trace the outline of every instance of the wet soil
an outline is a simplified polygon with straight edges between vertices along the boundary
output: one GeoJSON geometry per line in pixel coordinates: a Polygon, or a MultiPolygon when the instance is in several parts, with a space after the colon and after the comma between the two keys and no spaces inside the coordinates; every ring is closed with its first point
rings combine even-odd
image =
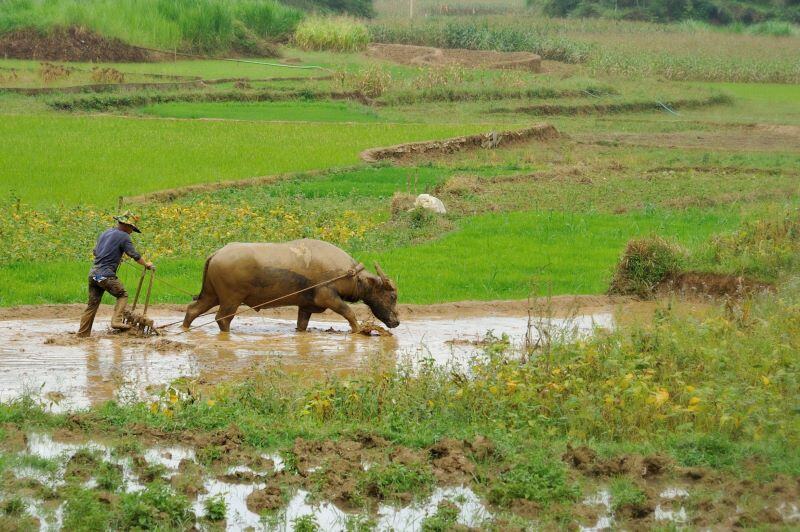
{"type": "Polygon", "coordinates": [[[146,62],[152,59],[149,52],[127,44],[118,39],[104,37],[92,31],[83,28],[71,27],[69,28],[54,28],[46,32],[31,28],[13,31],[0,36],[0,56],[7,58],[83,62],[146,62]]]}
{"type": "Polygon", "coordinates": [[[716,297],[722,297],[726,296],[739,297],[756,293],[773,292],[775,289],[773,285],[747,277],[705,272],[682,272],[671,276],[666,279],[656,288],[656,292],[681,294],[689,297],[701,295],[716,297]]]}
{"type": "Polygon", "coordinates": [[[569,447],[562,457],[562,460],[578,471],[594,476],[609,477],[627,475],[643,478],[650,478],[657,477],[670,471],[672,467],[672,462],[670,458],[659,454],[644,456],[633,454],[626,454],[607,459],[601,459],[593,449],[583,446],[574,448],[569,447]]]}
{"type": "Polygon", "coordinates": [[[548,141],[557,139],[562,136],[553,125],[544,123],[523,129],[489,133],[458,137],[443,140],[408,143],[385,147],[373,148],[363,151],[359,157],[366,162],[373,163],[385,160],[403,161],[424,156],[438,156],[447,155],[466,150],[489,149],[508,146],[529,141],[548,141]]]}
{"type": "MultiPolygon", "coordinates": [[[[469,302],[424,306],[405,305],[400,308],[401,326],[392,330],[393,336],[350,335],[348,323],[330,312],[313,318],[309,332],[295,332],[295,310],[290,308],[245,314],[234,319],[231,333],[220,333],[210,317],[199,318],[197,323],[211,322],[209,326],[182,333],[178,325],[166,328],[164,336],[144,338],[107,330],[111,307],[104,307],[96,320],[93,336],[83,339],[74,334],[83,305],[67,305],[0,309],[0,399],[8,400],[28,391],[58,411],[82,408],[106,399],[149,400],[168,384],[183,376],[200,385],[214,384],[264,368],[274,368],[312,378],[328,372],[347,373],[375,364],[393,364],[400,358],[412,364],[429,357],[439,363],[464,363],[481,351],[487,331],[492,330],[495,337],[507,333],[513,346],[521,345],[528,330],[529,308],[535,328],[543,325],[566,334],[589,335],[595,327],[612,328],[616,317],[626,322],[649,319],[659,302],[636,302],[629,298],[600,296],[566,297],[530,301],[494,302],[469,302]]],[[[181,306],[156,306],[150,315],[159,324],[182,320],[181,306]]],[[[370,317],[367,307],[355,306],[360,320],[370,317]]],[[[216,445],[232,446],[233,434],[216,445]]],[[[692,313],[706,306],[700,303],[687,309],[692,313]]]]}
{"type": "Polygon", "coordinates": [[[484,51],[461,49],[443,49],[431,47],[397,44],[376,44],[369,45],[366,54],[371,57],[386,60],[405,65],[420,66],[458,66],[474,68],[505,69],[514,69],[538,72],[542,71],[542,61],[540,56],[527,52],[508,52],[484,51]]]}
{"type": "MultiPolygon", "coordinates": [[[[547,298],[536,298],[529,300],[462,301],[424,305],[401,304],[396,307],[401,320],[426,319],[452,319],[482,317],[505,317],[526,315],[529,308],[538,309],[546,308],[557,317],[565,316],[575,311],[587,314],[604,312],[622,305],[638,303],[632,298],[619,296],[591,295],[560,295],[547,298]]],[[[53,304],[51,305],[28,305],[8,307],[0,307],[0,321],[15,320],[78,319],[85,308],[84,304],[53,304]]],[[[180,304],[157,304],[151,306],[148,315],[160,318],[172,317],[177,314],[183,315],[186,307],[180,304]]],[[[297,311],[295,306],[261,310],[258,315],[265,318],[282,319],[296,319],[297,311]]],[[[370,316],[368,308],[360,303],[352,306],[359,319],[363,320],[370,316]]],[[[98,321],[110,318],[112,310],[111,305],[102,305],[98,313],[98,321]]],[[[323,316],[330,316],[329,312],[323,316]]]]}

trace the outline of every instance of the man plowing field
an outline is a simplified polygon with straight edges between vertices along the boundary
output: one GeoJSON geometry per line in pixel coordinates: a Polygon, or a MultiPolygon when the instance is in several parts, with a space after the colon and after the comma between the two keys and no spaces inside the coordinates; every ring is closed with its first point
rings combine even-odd
{"type": "Polygon", "coordinates": [[[88,337],[91,333],[92,326],[104,292],[108,292],[117,299],[111,323],[112,328],[118,330],[125,330],[130,329],[130,325],[124,322],[124,313],[128,297],[127,292],[117,276],[117,270],[122,260],[123,255],[127,255],[146,268],[154,270],[154,265],[150,262],[144,260],[141,255],[134,247],[130,234],[133,232],[142,233],[136,225],[139,218],[128,211],[114,218],[117,222],[117,226],[107,230],[100,235],[93,252],[95,258],[88,280],[88,301],[86,310],[82,313],[78,337],[88,337]]]}

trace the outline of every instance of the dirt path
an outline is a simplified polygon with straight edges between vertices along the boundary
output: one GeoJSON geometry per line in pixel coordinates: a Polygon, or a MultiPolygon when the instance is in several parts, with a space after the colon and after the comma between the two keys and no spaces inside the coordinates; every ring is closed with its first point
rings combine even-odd
{"type": "Polygon", "coordinates": [[[711,150],[756,151],[800,152],[800,126],[764,124],[752,124],[741,126],[729,126],[722,129],[665,133],[602,133],[574,134],[573,138],[580,142],[595,144],[599,143],[620,145],[675,148],[693,148],[711,150]]]}
{"type": "Polygon", "coordinates": [[[459,49],[443,49],[431,47],[399,44],[375,44],[370,45],[366,53],[370,57],[386,60],[406,65],[419,66],[458,66],[474,68],[507,69],[515,69],[542,72],[542,61],[540,56],[529,52],[508,52],[486,51],[459,49]]]}

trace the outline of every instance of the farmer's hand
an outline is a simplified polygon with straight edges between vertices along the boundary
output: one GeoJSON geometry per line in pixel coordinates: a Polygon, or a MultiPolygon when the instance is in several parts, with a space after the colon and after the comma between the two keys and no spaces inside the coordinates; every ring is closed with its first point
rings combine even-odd
{"type": "Polygon", "coordinates": [[[154,270],[156,269],[154,264],[153,263],[148,261],[145,265],[145,268],[150,270],[154,270]]]}

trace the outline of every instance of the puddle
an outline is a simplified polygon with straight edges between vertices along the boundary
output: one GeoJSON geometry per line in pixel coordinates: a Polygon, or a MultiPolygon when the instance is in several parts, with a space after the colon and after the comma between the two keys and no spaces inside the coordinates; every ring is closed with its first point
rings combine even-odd
{"type": "Polygon", "coordinates": [[[264,483],[246,484],[229,483],[213,479],[206,479],[203,484],[206,493],[199,495],[192,508],[198,518],[206,514],[205,505],[207,501],[221,495],[225,501],[227,510],[226,517],[227,530],[244,530],[250,527],[257,529],[261,528],[259,515],[249,510],[246,503],[247,497],[254,491],[265,487],[264,483]]]}
{"type": "Polygon", "coordinates": [[[195,461],[196,458],[194,449],[177,446],[171,446],[169,447],[156,447],[148,449],[144,452],[144,457],[147,462],[151,464],[159,464],[163,466],[172,474],[176,473],[181,461],[185,459],[195,461]]]}
{"type": "Polygon", "coordinates": [[[584,499],[583,504],[590,506],[600,506],[604,508],[604,513],[598,516],[597,522],[591,526],[580,526],[581,532],[596,532],[611,529],[614,521],[611,500],[611,493],[607,490],[600,490],[594,495],[584,499]]]}
{"type": "MultiPolygon", "coordinates": [[[[247,507],[247,499],[254,491],[266,488],[267,484],[259,480],[242,483],[223,481],[208,474],[201,481],[205,489],[191,504],[201,530],[208,500],[220,497],[224,499],[226,508],[226,529],[230,531],[249,530],[294,530],[300,521],[312,520],[320,530],[343,531],[355,529],[353,525],[373,520],[377,531],[420,532],[426,518],[435,515],[440,504],[445,501],[452,503],[458,510],[457,524],[474,529],[482,529],[495,518],[475,493],[467,487],[438,488],[426,499],[404,507],[381,504],[372,518],[364,514],[346,513],[328,501],[311,502],[309,493],[301,489],[294,492],[284,508],[269,517],[262,517],[247,507]]],[[[114,457],[109,447],[98,442],[70,443],[55,441],[48,435],[39,433],[27,434],[27,448],[22,454],[55,461],[55,471],[46,473],[32,466],[16,467],[11,470],[15,476],[45,480],[49,486],[56,488],[65,484],[64,475],[71,457],[80,450],[96,451],[104,460],[121,466],[123,470],[123,491],[133,492],[145,489],[132,469],[129,457],[114,457]]],[[[681,526],[689,521],[689,516],[681,501],[689,496],[688,490],[680,487],[668,487],[659,494],[662,503],[656,506],[653,516],[654,522],[681,526]]],[[[196,461],[194,450],[183,446],[155,446],[145,450],[143,455],[150,465],[161,464],[171,473],[176,472],[182,460],[196,461]]],[[[64,516],[65,505],[26,497],[27,511],[41,522],[41,530],[61,530],[64,516]]],[[[606,489],[602,489],[582,501],[585,506],[597,507],[599,516],[593,525],[578,527],[583,531],[596,531],[616,528],[611,493],[606,489]]],[[[800,520],[800,510],[795,503],[782,502],[775,508],[786,524],[800,520]]],[[[227,473],[252,473],[252,469],[243,465],[235,465],[228,468],[227,473]]],[[[279,466],[278,456],[265,454],[279,466]]],[[[94,479],[90,479],[84,484],[91,485],[94,479]]],[[[0,501],[7,494],[0,493],[0,501]]]]}
{"type": "MultiPolygon", "coordinates": [[[[429,358],[440,364],[463,361],[481,350],[479,344],[489,330],[497,337],[507,335],[513,344],[522,345],[528,330],[528,317],[489,317],[454,319],[413,319],[404,321],[391,337],[368,337],[350,334],[344,321],[313,321],[308,333],[296,333],[292,320],[243,315],[235,320],[232,333],[222,334],[213,327],[193,330],[189,333],[160,339],[138,339],[125,335],[115,336],[99,331],[103,324],[98,324],[98,337],[83,341],[74,337],[76,321],[64,319],[0,320],[0,401],[7,401],[26,393],[39,397],[54,411],[80,409],[108,399],[149,400],[148,386],[167,384],[180,377],[201,377],[211,383],[247,373],[256,364],[279,361],[286,370],[315,375],[328,371],[351,371],[360,367],[366,355],[378,353],[406,357],[413,362],[429,358]]],[[[610,328],[614,325],[611,311],[565,319],[553,319],[547,324],[562,335],[587,335],[596,327],[610,328]]],[[[182,315],[165,313],[156,320],[161,323],[178,320],[182,315]]]]}
{"type": "Polygon", "coordinates": [[[377,529],[382,531],[401,530],[412,532],[422,530],[422,520],[435,514],[440,503],[446,501],[453,503],[459,510],[457,522],[462,525],[473,528],[482,528],[485,523],[492,519],[492,515],[485,507],[478,497],[469,488],[461,487],[454,487],[450,488],[437,488],[428,500],[423,504],[401,508],[397,508],[387,505],[381,505],[378,510],[379,519],[377,529]]]}

